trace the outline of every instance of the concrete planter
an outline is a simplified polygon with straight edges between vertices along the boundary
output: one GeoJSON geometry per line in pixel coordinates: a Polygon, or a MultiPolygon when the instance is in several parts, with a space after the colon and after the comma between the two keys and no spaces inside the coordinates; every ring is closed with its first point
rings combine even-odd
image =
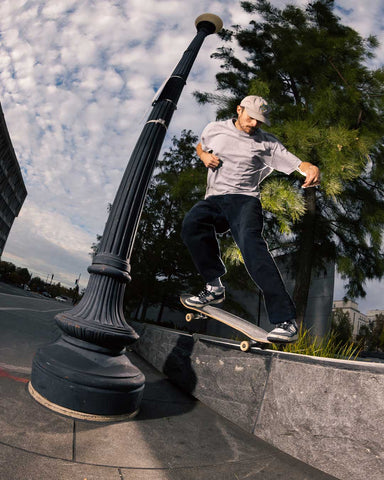
{"type": "Polygon", "coordinates": [[[285,452],[313,466],[342,480],[360,480],[364,478],[379,480],[384,479],[384,447],[382,441],[384,434],[384,364],[377,363],[336,360],[257,349],[244,353],[238,349],[239,342],[200,335],[192,335],[160,327],[135,323],[134,327],[141,339],[133,346],[140,355],[179,386],[226,418],[285,452]]]}

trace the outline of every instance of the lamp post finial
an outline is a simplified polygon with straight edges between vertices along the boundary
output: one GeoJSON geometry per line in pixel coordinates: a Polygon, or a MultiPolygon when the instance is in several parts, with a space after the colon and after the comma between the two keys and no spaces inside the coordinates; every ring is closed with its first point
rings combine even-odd
{"type": "Polygon", "coordinates": [[[223,23],[222,19],[218,16],[214,14],[208,13],[204,13],[197,17],[195,21],[195,25],[198,30],[200,25],[204,23],[207,24],[211,24],[211,30],[213,30],[209,33],[218,33],[223,27],[223,23]]]}

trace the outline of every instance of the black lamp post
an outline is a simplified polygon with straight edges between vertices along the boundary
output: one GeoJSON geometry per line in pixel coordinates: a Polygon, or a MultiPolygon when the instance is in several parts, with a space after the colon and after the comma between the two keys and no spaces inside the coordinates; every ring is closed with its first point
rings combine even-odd
{"type": "Polygon", "coordinates": [[[63,334],[56,342],[40,349],[34,357],[29,391],[35,399],[49,408],[71,416],[95,420],[117,419],[133,415],[138,411],[144,389],[145,377],[136,367],[132,365],[125,354],[125,347],[137,340],[138,336],[125,320],[123,312],[123,300],[126,282],[130,281],[130,259],[138,225],[150,179],[170,121],[194,61],[206,36],[222,29],[222,20],[214,14],[203,14],[196,19],[197,33],[154,103],[152,111],[135,146],[113,204],[102,238],[98,252],[89,268],[90,278],[84,297],[72,310],[57,315],[55,319],[63,334]]]}

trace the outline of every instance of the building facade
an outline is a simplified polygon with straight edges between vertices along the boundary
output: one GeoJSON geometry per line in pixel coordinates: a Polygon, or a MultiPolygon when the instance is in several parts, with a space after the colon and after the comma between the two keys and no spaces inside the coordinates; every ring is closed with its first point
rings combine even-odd
{"type": "Polygon", "coordinates": [[[384,315],[384,310],[376,309],[372,310],[368,310],[366,315],[369,320],[374,323],[376,321],[376,317],[379,315],[384,315]]]}
{"type": "Polygon", "coordinates": [[[5,244],[14,221],[18,215],[25,199],[27,195],[27,192],[19,165],[12,144],[6,124],[3,112],[0,104],[0,259],[3,252],[5,244]]]}
{"type": "Polygon", "coordinates": [[[360,329],[363,325],[368,326],[370,322],[374,321],[375,318],[370,317],[368,314],[366,315],[360,312],[359,308],[357,303],[350,300],[345,302],[342,300],[338,300],[333,302],[333,311],[340,310],[348,314],[349,319],[353,328],[353,332],[352,333],[355,338],[359,333],[360,329]]]}

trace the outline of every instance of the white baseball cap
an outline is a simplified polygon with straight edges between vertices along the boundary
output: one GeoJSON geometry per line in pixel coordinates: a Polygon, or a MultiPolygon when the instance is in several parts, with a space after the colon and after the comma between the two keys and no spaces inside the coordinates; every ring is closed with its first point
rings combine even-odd
{"type": "Polygon", "coordinates": [[[270,122],[268,116],[271,110],[266,100],[258,96],[252,95],[246,97],[241,101],[240,106],[245,108],[246,111],[249,116],[264,123],[270,127],[270,122]]]}

